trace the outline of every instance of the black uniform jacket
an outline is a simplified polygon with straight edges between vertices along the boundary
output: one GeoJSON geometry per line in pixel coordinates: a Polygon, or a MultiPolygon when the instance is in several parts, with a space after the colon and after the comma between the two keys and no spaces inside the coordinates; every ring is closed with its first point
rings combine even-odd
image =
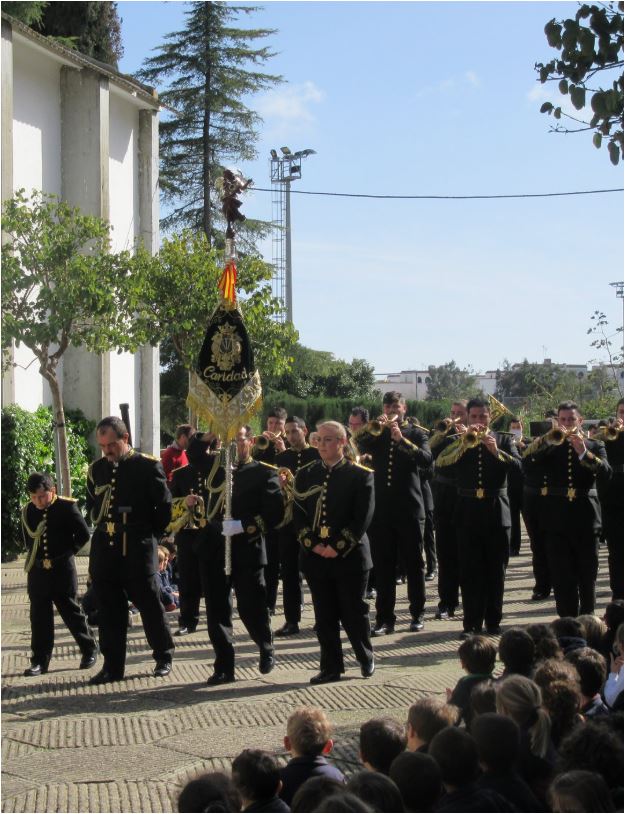
{"type": "MultiPolygon", "coordinates": [[[[231,515],[235,519],[241,521],[244,531],[232,537],[232,561],[234,570],[241,567],[255,570],[267,564],[264,536],[267,531],[276,527],[283,519],[284,509],[277,468],[251,459],[244,463],[238,463],[233,472],[231,515]]],[[[212,517],[208,534],[218,535],[219,547],[219,565],[223,563],[224,539],[221,535],[225,492],[225,472],[223,466],[219,466],[208,480],[209,501],[207,505],[207,514],[212,517]]]]}
{"type": "Polygon", "coordinates": [[[366,426],[356,434],[355,439],[361,453],[371,455],[374,473],[376,514],[384,515],[391,513],[399,517],[404,516],[421,519],[426,518],[419,469],[429,467],[433,461],[426,433],[405,421],[400,426],[403,438],[402,442],[397,443],[391,440],[390,429],[384,428],[379,435],[372,435],[366,426]]]}
{"type": "Polygon", "coordinates": [[[512,469],[521,467],[521,459],[516,447],[509,436],[494,432],[498,449],[497,457],[490,453],[482,443],[471,449],[465,449],[461,438],[454,441],[436,459],[436,467],[445,477],[449,472],[455,474],[457,491],[455,514],[456,520],[464,525],[473,523],[497,527],[509,527],[511,523],[509,503],[507,492],[507,474],[512,469]]]}
{"type": "Polygon", "coordinates": [[[280,468],[284,467],[287,468],[294,474],[302,467],[316,460],[319,460],[319,451],[314,447],[306,445],[303,449],[299,451],[292,448],[287,448],[284,452],[280,453],[275,456],[275,465],[280,468]]]}
{"type": "Polygon", "coordinates": [[[330,469],[320,459],[301,469],[296,475],[293,509],[293,521],[300,545],[300,564],[305,574],[319,576],[369,570],[372,566],[369,542],[365,533],[373,517],[375,503],[373,474],[370,470],[344,458],[330,469]],[[335,559],[324,558],[311,551],[319,542],[331,546],[339,554],[335,559]]]}
{"type": "Polygon", "coordinates": [[[171,496],[160,459],[131,450],[114,466],[104,457],[94,462],[89,469],[87,481],[87,514],[95,528],[90,555],[90,567],[92,575],[96,576],[99,567],[116,569],[123,563],[130,572],[153,574],[158,570],[158,564],[155,538],[162,535],[171,518],[171,496]],[[113,552],[120,558],[114,563],[110,556],[113,552]]]}
{"type": "Polygon", "coordinates": [[[53,570],[67,563],[69,559],[82,548],[89,539],[89,530],[75,500],[57,496],[46,510],[40,510],[30,502],[22,507],[22,532],[27,551],[26,565],[29,572],[33,569],[53,570]]]}
{"type": "Polygon", "coordinates": [[[178,468],[173,471],[169,485],[172,495],[172,520],[167,530],[176,533],[176,545],[192,545],[195,553],[202,559],[208,560],[217,557],[223,560],[223,541],[220,524],[211,525],[209,521],[216,515],[221,519],[223,492],[223,477],[219,478],[219,484],[215,489],[213,482],[220,468],[220,456],[218,452],[203,456],[201,461],[178,468]],[[186,506],[185,498],[192,493],[203,498],[203,506],[199,504],[192,510],[186,506]]]}
{"type": "MultiPolygon", "coordinates": [[[[267,463],[273,465],[277,465],[276,457],[279,455],[275,443],[269,439],[269,444],[267,448],[262,450],[255,445],[252,450],[252,455],[253,459],[263,463],[267,463]]],[[[280,436],[288,449],[289,447],[288,442],[285,436],[280,436]]]]}
{"type": "Polygon", "coordinates": [[[568,440],[557,446],[548,443],[547,436],[541,436],[526,449],[523,460],[523,467],[529,478],[540,474],[541,520],[543,527],[561,529],[563,525],[570,527],[590,526],[595,529],[601,528],[601,515],[596,486],[597,478],[605,482],[612,476],[604,444],[600,441],[584,439],[588,451],[581,461],[568,440]]]}
{"type": "Polygon", "coordinates": [[[624,476],[623,472],[624,466],[624,433],[621,431],[615,440],[606,440],[604,443],[608,462],[612,470],[612,476],[606,485],[605,481],[601,493],[601,502],[605,509],[609,511],[623,511],[624,493],[624,476]]]}
{"type": "MultiPolygon", "coordinates": [[[[442,469],[434,465],[434,475],[431,486],[434,500],[434,505],[437,516],[444,517],[450,522],[455,509],[457,491],[456,487],[455,470],[451,468],[442,469]]],[[[435,462],[443,451],[454,442],[455,438],[449,436],[452,431],[447,432],[435,431],[429,439],[431,451],[435,462]]]]}

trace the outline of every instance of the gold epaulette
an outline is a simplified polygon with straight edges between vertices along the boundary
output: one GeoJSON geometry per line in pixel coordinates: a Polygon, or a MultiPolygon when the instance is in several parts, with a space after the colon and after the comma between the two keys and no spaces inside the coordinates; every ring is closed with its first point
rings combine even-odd
{"type": "Polygon", "coordinates": [[[368,472],[373,472],[375,471],[371,468],[357,462],[353,461],[353,465],[359,468],[368,472]]]}
{"type": "Polygon", "coordinates": [[[277,471],[280,468],[276,466],[265,462],[263,461],[256,461],[261,464],[263,464],[262,465],[277,471]]]}
{"type": "Polygon", "coordinates": [[[57,499],[71,503],[75,503],[79,501],[75,498],[66,496],[58,495],[57,494],[57,499]]]}
{"type": "Polygon", "coordinates": [[[159,460],[161,459],[146,453],[140,452],[139,454],[143,457],[149,459],[147,460],[156,461],[161,461],[159,460]]]}
{"type": "Polygon", "coordinates": [[[305,464],[304,464],[298,469],[297,474],[302,471],[310,467],[314,464],[320,461],[319,457],[318,459],[314,459],[305,464]]]}

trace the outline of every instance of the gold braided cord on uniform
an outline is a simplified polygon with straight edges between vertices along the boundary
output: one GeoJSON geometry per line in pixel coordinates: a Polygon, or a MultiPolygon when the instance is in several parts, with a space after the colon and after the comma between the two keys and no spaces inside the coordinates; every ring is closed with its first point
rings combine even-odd
{"type": "Polygon", "coordinates": [[[303,492],[299,492],[295,487],[293,490],[293,501],[299,505],[305,511],[304,507],[301,502],[314,495],[319,495],[317,502],[312,526],[313,531],[318,528],[322,509],[322,499],[321,494],[324,490],[324,487],[320,485],[316,485],[303,492]]]}
{"type": "Polygon", "coordinates": [[[461,439],[455,439],[438,457],[435,464],[437,468],[442,468],[456,463],[466,451],[466,446],[463,444],[461,439]]]}
{"type": "Polygon", "coordinates": [[[526,448],[523,452],[523,458],[525,458],[545,450],[548,446],[545,434],[533,440],[526,448]]]}
{"type": "Polygon", "coordinates": [[[25,504],[22,508],[22,520],[23,528],[31,539],[33,540],[33,545],[24,566],[24,572],[29,573],[34,563],[36,555],[40,542],[42,536],[46,528],[46,519],[41,520],[34,530],[30,528],[27,522],[27,511],[29,504],[25,504]]]}
{"type": "Polygon", "coordinates": [[[186,497],[179,497],[172,500],[172,513],[171,520],[165,530],[166,532],[175,534],[187,525],[193,517],[193,512],[185,503],[186,497]]]}
{"type": "Polygon", "coordinates": [[[447,436],[447,431],[435,431],[432,435],[429,440],[430,449],[434,449],[440,445],[444,441],[447,436]]]}
{"type": "Polygon", "coordinates": [[[91,519],[94,526],[96,526],[101,522],[103,517],[108,514],[110,503],[112,487],[111,483],[95,487],[95,496],[98,497],[103,494],[104,496],[100,508],[99,514],[95,518],[92,511],[91,519]]]}

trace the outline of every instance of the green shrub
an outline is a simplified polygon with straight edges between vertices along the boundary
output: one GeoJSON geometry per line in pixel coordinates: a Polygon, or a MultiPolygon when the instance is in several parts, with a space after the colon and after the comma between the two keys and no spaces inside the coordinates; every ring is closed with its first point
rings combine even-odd
{"type": "MultiPolygon", "coordinates": [[[[35,471],[45,471],[55,476],[53,418],[51,408],[40,407],[33,414],[16,405],[12,405],[2,409],[1,428],[1,459],[2,469],[1,480],[2,496],[1,529],[2,537],[1,558],[3,562],[16,558],[23,549],[23,544],[20,521],[21,506],[27,501],[26,484],[29,475],[35,471]]],[[[89,462],[94,458],[94,452],[87,440],[95,426],[95,422],[90,421],[79,411],[67,410],[66,423],[72,483],[72,493],[82,508],[86,495],[86,479],[89,462]]]]}

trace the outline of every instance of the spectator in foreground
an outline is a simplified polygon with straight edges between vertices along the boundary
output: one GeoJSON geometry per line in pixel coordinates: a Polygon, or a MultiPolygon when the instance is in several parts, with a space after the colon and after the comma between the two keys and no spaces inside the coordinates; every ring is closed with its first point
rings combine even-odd
{"type": "Polygon", "coordinates": [[[441,771],[435,760],[429,755],[419,751],[406,751],[395,758],[390,768],[389,776],[396,784],[402,796],[406,811],[411,812],[430,812],[434,810],[442,791],[442,781],[441,771]]]}
{"type": "Polygon", "coordinates": [[[392,813],[405,811],[404,802],[397,786],[388,776],[379,772],[371,771],[362,771],[351,776],[345,789],[359,798],[375,812],[387,812],[392,813]]]}
{"type": "Polygon", "coordinates": [[[600,696],[606,671],[606,661],[602,654],[590,647],[573,651],[567,658],[576,669],[579,676],[581,699],[580,713],[586,719],[606,715],[610,712],[600,696]]]}
{"type": "Polygon", "coordinates": [[[607,627],[605,621],[592,614],[582,615],[577,617],[577,621],[581,624],[584,632],[583,635],[587,642],[587,646],[595,650],[599,650],[604,637],[607,631],[607,627]]]}
{"type": "Polygon", "coordinates": [[[406,735],[404,727],[391,717],[371,719],[361,726],[359,746],[360,750],[360,760],[367,769],[387,775],[391,764],[395,757],[406,749],[406,735]]]}
{"type": "Polygon", "coordinates": [[[606,610],[602,619],[606,623],[607,629],[602,639],[601,645],[598,649],[604,656],[609,664],[610,656],[618,628],[625,620],[625,604],[623,600],[614,600],[606,605],[606,610]]]}
{"type": "Polygon", "coordinates": [[[487,788],[498,793],[505,798],[520,812],[538,812],[543,808],[528,786],[516,771],[516,764],[518,760],[520,747],[520,733],[517,724],[510,718],[494,713],[486,713],[475,719],[472,724],[471,731],[477,746],[482,774],[478,781],[478,787],[487,788]]]}
{"type": "Polygon", "coordinates": [[[195,429],[190,424],[182,424],[177,427],[175,431],[175,438],[172,444],[161,451],[160,456],[164,471],[168,482],[171,481],[171,477],[174,469],[179,468],[188,464],[188,459],[186,453],[190,441],[195,433],[195,429]]]}
{"type": "Polygon", "coordinates": [[[239,812],[241,808],[241,798],[229,777],[222,773],[216,772],[201,775],[187,783],[181,792],[178,799],[178,811],[182,814],[188,813],[193,814],[197,812],[239,812]]]}
{"type": "Polygon", "coordinates": [[[584,726],[580,726],[563,741],[560,748],[557,765],[558,772],[567,772],[580,769],[601,774],[612,794],[619,788],[622,796],[623,778],[623,762],[624,758],[622,724],[622,718],[620,722],[620,730],[618,734],[611,727],[610,716],[589,721],[584,726]]]}
{"type": "Polygon", "coordinates": [[[497,793],[487,789],[479,788],[476,783],[479,773],[479,758],[476,742],[466,730],[455,727],[448,727],[440,732],[433,738],[428,752],[438,764],[441,771],[444,793],[435,809],[442,812],[504,812],[513,811],[513,807],[497,793]]]}
{"type": "Polygon", "coordinates": [[[232,761],[232,780],[243,801],[243,812],[289,812],[290,808],[278,795],[282,786],[278,764],[274,756],[265,751],[253,749],[246,749],[232,761]]]}
{"type": "Polygon", "coordinates": [[[473,686],[470,697],[471,717],[472,722],[478,716],[490,712],[496,712],[496,691],[495,687],[497,682],[494,680],[485,680],[473,686]]]}
{"type": "Polygon", "coordinates": [[[588,646],[584,635],[584,627],[576,618],[564,616],[556,619],[551,622],[551,627],[558,640],[558,642],[566,657],[566,655],[573,650],[582,648],[588,646]]]}
{"type": "Polygon", "coordinates": [[[458,721],[459,712],[458,708],[435,697],[430,697],[417,700],[409,709],[406,730],[407,739],[406,748],[411,751],[427,752],[428,746],[433,737],[441,730],[446,727],[455,725],[458,721]]]}
{"type": "Polygon", "coordinates": [[[310,778],[301,784],[293,796],[291,807],[291,812],[313,812],[318,810],[318,806],[327,798],[331,797],[333,798],[340,794],[344,793],[345,789],[344,783],[328,777],[322,776],[315,776],[310,778]]]}
{"type": "Polygon", "coordinates": [[[323,777],[344,783],[345,779],[342,773],[328,762],[325,756],[330,753],[333,747],[330,722],[322,710],[312,707],[300,707],[293,712],[287,722],[287,733],[284,739],[284,747],[293,756],[286,766],[281,769],[280,776],[283,785],[279,797],[290,806],[296,792],[304,782],[313,777],[323,777]]]}
{"type": "Polygon", "coordinates": [[[617,630],[612,651],[610,655],[610,670],[605,684],[603,693],[606,703],[611,710],[623,710],[624,672],[624,655],[623,632],[623,624],[621,624],[617,630]]]}
{"type": "Polygon", "coordinates": [[[604,780],[599,774],[583,770],[574,770],[557,776],[551,785],[549,792],[550,807],[553,812],[617,812],[608,788],[604,780]]]}
{"type": "Polygon", "coordinates": [[[535,648],[533,639],[526,631],[520,628],[511,628],[502,634],[499,644],[499,657],[504,666],[503,678],[516,674],[531,677],[535,659],[535,648]]]}
{"type": "Polygon", "coordinates": [[[341,791],[324,799],[314,811],[319,812],[327,812],[330,814],[335,814],[338,812],[370,812],[374,810],[365,804],[360,798],[349,792],[345,791],[341,791]]]}
{"type": "Polygon", "coordinates": [[[447,699],[449,703],[454,705],[460,709],[460,719],[469,725],[471,718],[470,696],[473,686],[485,680],[492,679],[497,651],[494,643],[482,635],[473,635],[462,642],[458,649],[458,654],[461,664],[467,675],[460,679],[453,690],[447,688],[447,699]]]}
{"type": "Polygon", "coordinates": [[[535,651],[535,663],[539,664],[546,659],[562,659],[564,655],[553,630],[549,625],[541,623],[536,623],[527,626],[526,631],[534,641],[535,651]]]}

